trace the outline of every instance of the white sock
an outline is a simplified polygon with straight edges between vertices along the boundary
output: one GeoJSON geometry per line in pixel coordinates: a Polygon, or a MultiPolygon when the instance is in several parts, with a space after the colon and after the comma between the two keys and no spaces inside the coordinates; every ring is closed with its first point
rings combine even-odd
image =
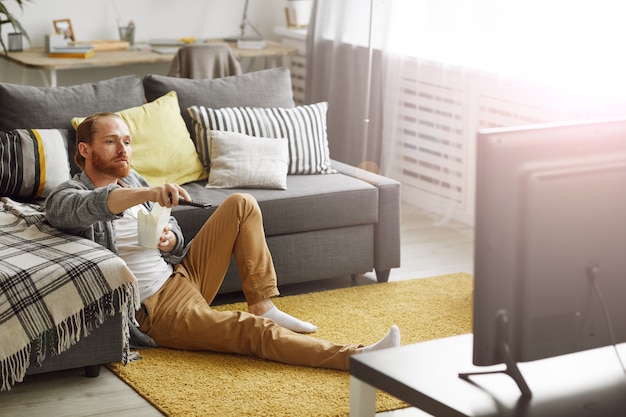
{"type": "Polygon", "coordinates": [[[262,315],[262,317],[271,319],[277,324],[298,333],[313,333],[317,331],[317,326],[310,323],[298,319],[288,314],[283,312],[274,306],[269,310],[262,315]]]}
{"type": "Polygon", "coordinates": [[[399,328],[394,324],[390,329],[388,333],[379,341],[374,344],[362,348],[362,353],[378,350],[400,346],[401,339],[400,332],[399,328]]]}

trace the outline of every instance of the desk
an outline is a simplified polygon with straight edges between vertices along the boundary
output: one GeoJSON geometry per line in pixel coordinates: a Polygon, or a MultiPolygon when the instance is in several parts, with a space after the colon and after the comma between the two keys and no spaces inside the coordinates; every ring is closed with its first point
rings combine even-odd
{"type": "MultiPolygon", "coordinates": [[[[51,58],[40,48],[21,52],[9,52],[6,58],[24,68],[32,68],[48,74],[48,78],[44,78],[48,86],[57,86],[57,71],[79,69],[113,67],[136,64],[169,63],[175,54],[162,54],[149,51],[122,50],[116,51],[99,51],[91,58],[51,58]]],[[[260,49],[238,49],[236,43],[228,42],[236,56],[241,60],[247,59],[252,60],[258,58],[275,60],[290,56],[297,52],[297,48],[276,42],[266,41],[266,48],[260,49]]]]}
{"type": "MultiPolygon", "coordinates": [[[[613,416],[624,415],[626,408],[626,378],[612,347],[603,348],[526,363],[518,364],[533,394],[532,398],[521,397],[519,389],[509,376],[502,374],[473,376],[470,383],[458,377],[459,372],[486,371],[472,365],[472,335],[468,334],[352,356],[350,367],[350,417],[375,416],[375,387],[380,389],[434,416],[459,417],[478,417],[515,416],[542,417],[613,416]]],[[[619,345],[622,356],[626,353],[623,345],[619,345]]],[[[505,369],[502,367],[488,367],[492,369],[505,369]]]]}

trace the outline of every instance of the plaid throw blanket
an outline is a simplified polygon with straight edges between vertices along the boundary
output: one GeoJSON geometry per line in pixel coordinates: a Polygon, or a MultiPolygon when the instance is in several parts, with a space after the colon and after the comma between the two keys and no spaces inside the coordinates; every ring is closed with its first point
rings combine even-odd
{"type": "Polygon", "coordinates": [[[14,383],[22,381],[33,356],[40,365],[47,355],[56,355],[66,350],[118,311],[122,312],[125,324],[120,336],[125,342],[124,361],[128,359],[128,319],[133,318],[139,299],[135,278],[122,260],[106,249],[95,243],[83,238],[66,234],[55,229],[47,223],[41,207],[16,202],[4,197],[0,201],[0,391],[9,389],[14,383]]]}

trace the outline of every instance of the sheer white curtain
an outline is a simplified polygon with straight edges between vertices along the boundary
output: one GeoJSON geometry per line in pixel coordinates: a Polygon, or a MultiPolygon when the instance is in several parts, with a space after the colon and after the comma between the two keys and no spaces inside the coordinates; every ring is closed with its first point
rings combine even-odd
{"type": "Polygon", "coordinates": [[[383,140],[382,172],[393,177],[402,176],[404,195],[423,202],[434,196],[431,206],[445,218],[464,216],[469,223],[473,217],[475,156],[475,136],[477,128],[578,118],[626,116],[626,60],[621,52],[626,36],[626,2],[619,0],[600,0],[592,2],[581,0],[392,0],[384,49],[383,108],[383,132],[390,136],[400,135],[409,123],[401,116],[407,78],[422,83],[422,91],[417,87],[415,113],[424,118],[412,122],[417,125],[414,141],[406,146],[408,141],[383,140]],[[405,175],[406,167],[412,163],[418,170],[405,175]],[[442,126],[429,126],[426,119],[442,126]]]}
{"type": "Polygon", "coordinates": [[[385,46],[385,68],[384,89],[388,94],[385,103],[386,112],[392,116],[398,103],[394,94],[400,87],[398,73],[411,61],[440,63],[444,72],[448,67],[494,75],[501,79],[531,83],[568,95],[597,99],[619,100],[626,96],[626,59],[621,51],[626,40],[626,2],[619,0],[600,0],[591,2],[584,0],[393,0],[385,46]]]}
{"type": "MultiPolygon", "coordinates": [[[[507,124],[506,117],[479,122],[476,114],[466,111],[471,107],[479,108],[498,94],[490,112],[498,113],[500,101],[523,96],[531,102],[523,111],[536,107],[557,108],[547,119],[560,116],[599,117],[626,114],[626,60],[623,56],[623,44],[626,39],[626,2],[620,0],[374,0],[373,39],[373,65],[369,114],[366,115],[370,0],[317,0],[314,19],[309,34],[307,93],[309,102],[329,100],[329,138],[332,158],[356,165],[369,160],[380,166],[382,173],[396,178],[403,170],[400,160],[416,158],[399,148],[395,138],[412,122],[416,140],[411,150],[424,151],[421,141],[449,146],[447,151],[429,149],[422,153],[426,159],[415,163],[425,167],[424,171],[410,172],[407,182],[422,180],[435,165],[444,178],[425,178],[426,188],[437,183],[444,192],[436,197],[447,201],[437,210],[447,217],[461,206],[471,212],[474,163],[472,157],[475,133],[482,123],[507,124]],[[407,91],[406,78],[424,82],[429,89],[434,79],[442,92],[442,96],[430,97],[430,91],[407,91]],[[441,135],[433,140],[423,122],[439,125],[446,116],[452,121],[449,129],[438,125],[441,135]],[[405,99],[415,93],[413,115],[405,99]],[[425,116],[422,120],[408,120],[420,112],[425,116]],[[455,105],[460,114],[445,114],[455,105]],[[427,100],[436,107],[426,109],[422,102],[427,100]],[[429,121],[428,111],[434,111],[429,121]]],[[[534,115],[516,121],[542,120],[534,115]]],[[[410,186],[404,187],[404,178],[403,196],[412,191],[410,186]]],[[[424,195],[436,193],[428,188],[424,195]]]]}

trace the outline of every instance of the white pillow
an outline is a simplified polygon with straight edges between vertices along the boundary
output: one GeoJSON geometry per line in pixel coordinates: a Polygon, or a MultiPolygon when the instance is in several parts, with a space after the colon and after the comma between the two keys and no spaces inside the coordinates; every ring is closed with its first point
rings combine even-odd
{"type": "Polygon", "coordinates": [[[262,188],[283,189],[287,188],[286,180],[287,176],[289,156],[287,139],[275,138],[251,137],[247,135],[238,133],[221,131],[210,131],[210,147],[211,163],[207,188],[262,188]]]}
{"type": "Polygon", "coordinates": [[[207,170],[210,164],[209,139],[211,130],[227,131],[246,134],[256,137],[287,138],[289,145],[289,174],[323,174],[336,172],[331,168],[326,126],[326,116],[328,105],[325,101],[317,104],[306,105],[293,108],[269,108],[235,107],[216,109],[209,108],[202,106],[191,106],[187,110],[191,118],[196,139],[196,147],[201,161],[207,170]]]}

